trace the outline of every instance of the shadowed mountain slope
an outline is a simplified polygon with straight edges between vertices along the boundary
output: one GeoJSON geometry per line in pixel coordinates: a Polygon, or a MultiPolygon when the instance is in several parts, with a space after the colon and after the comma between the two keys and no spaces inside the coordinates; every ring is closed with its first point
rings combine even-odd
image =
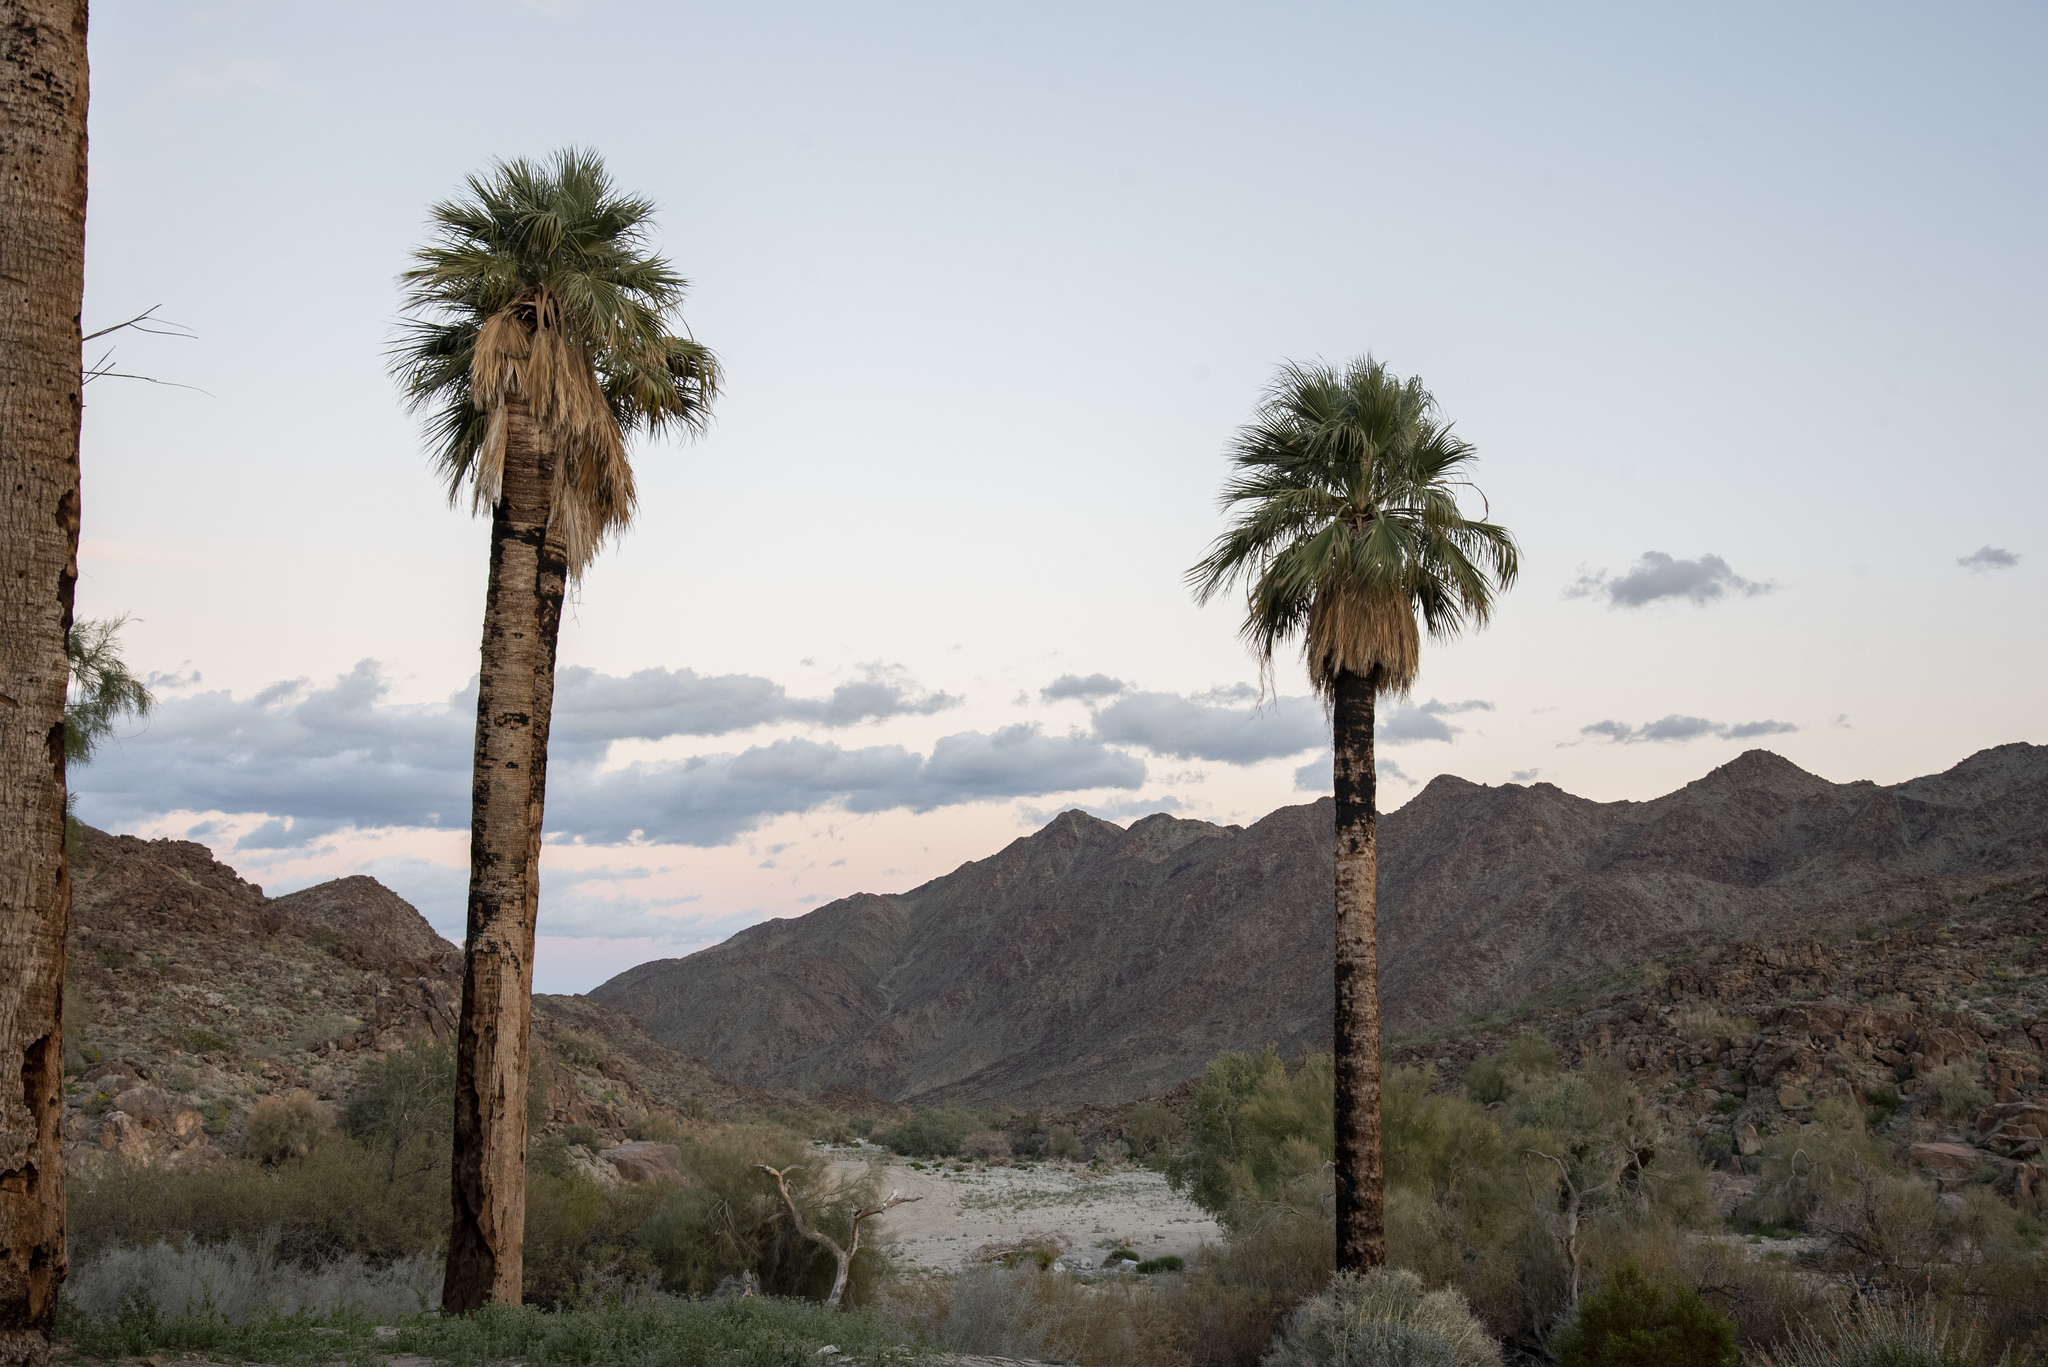
{"type": "MultiPolygon", "coordinates": [[[[1010,1100],[1059,1107],[1157,1092],[1199,1071],[1218,1051],[1277,1045],[1288,1054],[1329,1044],[1332,803],[1326,798],[1239,829],[1157,815],[1123,829],[1072,810],[1000,852],[901,895],[855,895],[798,918],[762,923],[696,955],[638,965],[590,994],[641,1019],[656,1038],[753,1086],[813,1089],[849,1084],[901,1102],[1010,1100]]],[[[1384,1007],[1390,1032],[1418,1031],[1507,1004],[1544,988],[1695,943],[1767,937],[1918,905],[1934,894],[2048,865],[2048,748],[2017,744],[1981,752],[1943,774],[1892,785],[1829,783],[1766,751],[1751,751],[1679,791],[1649,802],[1592,803],[1547,784],[1491,788],[1444,776],[1380,823],[1380,900],[1384,1007]]]]}

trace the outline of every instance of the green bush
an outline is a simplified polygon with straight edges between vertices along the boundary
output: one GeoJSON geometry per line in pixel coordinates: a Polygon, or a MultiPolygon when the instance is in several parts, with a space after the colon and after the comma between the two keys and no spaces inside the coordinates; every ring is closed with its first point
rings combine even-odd
{"type": "Polygon", "coordinates": [[[1151,1274],[1163,1272],[1179,1272],[1185,1270],[1185,1261],[1179,1255],[1164,1255],[1160,1257],[1139,1261],[1134,1271],[1140,1274],[1151,1274]]]}
{"type": "Polygon", "coordinates": [[[1736,1367],[1735,1323],[1711,1310],[1691,1288],[1665,1288],[1649,1283],[1631,1263],[1619,1268],[1600,1292],[1582,1299],[1575,1317],[1553,1343],[1560,1367],[1736,1367]]]}
{"type": "Polygon", "coordinates": [[[1055,1159],[1070,1161],[1077,1159],[1080,1152],[1079,1142],[1073,1130],[1065,1126],[1054,1126],[1049,1131],[1047,1137],[1047,1152],[1055,1159]]]}
{"type": "Polygon", "coordinates": [[[929,1158],[958,1156],[967,1133],[981,1128],[978,1118],[966,1111],[954,1109],[934,1109],[913,1112],[910,1116],[874,1136],[874,1141],[900,1155],[929,1158]]]}
{"type": "Polygon", "coordinates": [[[1188,1145],[1174,1151],[1165,1164],[1169,1185],[1184,1192],[1229,1228],[1236,1228],[1260,1208],[1277,1203],[1300,1205],[1334,1150],[1334,1073],[1329,1055],[1309,1056],[1290,1069],[1271,1048],[1258,1055],[1225,1053],[1211,1062],[1196,1089],[1188,1145]]]}
{"type": "Polygon", "coordinates": [[[1326,1291],[1304,1303],[1290,1316],[1280,1338],[1262,1359],[1262,1367],[1501,1367],[1501,1349],[1455,1290],[1426,1291],[1419,1277],[1406,1269],[1380,1268],[1363,1275],[1339,1271],[1326,1291]]]}

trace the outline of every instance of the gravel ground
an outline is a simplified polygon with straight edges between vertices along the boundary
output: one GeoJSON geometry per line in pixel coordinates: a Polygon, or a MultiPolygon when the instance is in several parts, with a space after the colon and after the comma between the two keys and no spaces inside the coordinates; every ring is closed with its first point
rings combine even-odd
{"type": "Polygon", "coordinates": [[[1057,1234],[1070,1250],[1065,1260],[1074,1267],[1095,1266],[1107,1250],[1122,1245],[1148,1258],[1171,1254],[1189,1257],[1204,1243],[1222,1243],[1222,1231],[1206,1213],[1169,1189],[1162,1174],[1133,1166],[1097,1169],[1059,1162],[1003,1167],[927,1163],[921,1169],[874,1147],[830,1149],[835,1173],[854,1178],[869,1163],[878,1166],[881,1191],[923,1198],[894,1208],[863,1226],[893,1245],[892,1255],[902,1268],[954,1272],[968,1265],[976,1250],[1036,1233],[1057,1234]]]}

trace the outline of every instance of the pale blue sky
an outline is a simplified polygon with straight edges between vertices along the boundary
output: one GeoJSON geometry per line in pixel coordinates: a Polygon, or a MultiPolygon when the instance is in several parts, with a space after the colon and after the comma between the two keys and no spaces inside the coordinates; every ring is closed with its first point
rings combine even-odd
{"type": "Polygon", "coordinates": [[[380,794],[467,763],[459,699],[476,661],[484,528],[445,508],[383,369],[401,269],[429,205],[493,158],[586,143],[662,207],[658,240],[694,283],[688,322],[727,362],[731,384],[705,441],[641,452],[642,521],[589,576],[561,656],[597,681],[651,669],[764,678],[795,700],[731,733],[619,724],[551,809],[570,829],[612,830],[627,790],[597,781],[623,763],[711,757],[713,774],[834,751],[831,771],[636,846],[559,846],[544,983],[583,988],[631,962],[852,891],[900,888],[987,853],[1065,804],[1244,821],[1297,800],[1299,710],[1261,717],[1251,751],[1142,729],[1243,704],[1208,690],[1252,680],[1227,604],[1196,611],[1179,579],[1216,530],[1222,448],[1280,359],[1374,354],[1427,382],[1481,453],[1480,481],[1526,549],[1526,574],[1488,633],[1431,653],[1415,701],[1488,706],[1414,714],[1384,806],[1443,771],[1494,784],[1527,773],[1598,799],[1653,797],[1760,743],[1832,779],[1902,780],[2007,740],[2043,741],[2045,253],[2048,10],[2009,6],[749,6],[513,4],[94,6],[89,326],[159,303],[200,339],[123,341],[122,363],[208,392],[96,382],[87,418],[84,613],[134,612],[129,652],[141,667],[204,676],[165,693],[160,722],[78,779],[88,814],[157,835],[193,828],[254,879],[279,888],[366,866],[459,926],[462,834],[444,824],[355,828],[331,813],[353,781],[380,794]],[[293,678],[324,690],[369,658],[389,691],[348,703],[393,751],[368,779],[309,712],[281,730],[260,689],[293,678]],[[1649,551],[1688,561],[1711,597],[1621,605],[1609,588],[1649,551]],[[885,676],[907,702],[846,728],[818,722],[835,688],[885,676]],[[1103,672],[1133,686],[1114,717],[1037,695],[1056,676],[1103,672]],[[1009,726],[1037,724],[1030,771],[969,769],[1009,726]],[[1137,786],[1045,790],[1046,783],[1114,779],[1140,766],[1137,786]],[[1988,545],[2018,562],[1957,564],[1988,545]]]}

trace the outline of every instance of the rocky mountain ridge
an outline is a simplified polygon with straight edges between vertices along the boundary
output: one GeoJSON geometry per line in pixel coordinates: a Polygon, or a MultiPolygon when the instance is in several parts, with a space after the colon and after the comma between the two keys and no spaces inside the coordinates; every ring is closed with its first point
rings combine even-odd
{"type": "MultiPolygon", "coordinates": [[[[1123,829],[1072,810],[1000,852],[903,894],[852,896],[795,919],[765,922],[687,958],[638,965],[589,994],[640,1019],[655,1037],[751,1085],[808,1091],[851,1085],[897,1102],[998,1101],[1062,1108],[1161,1092],[1197,1072],[1218,1052],[1275,1045],[1288,1055],[1326,1047],[1329,1039],[1331,802],[1280,809],[1247,829],[1153,815],[1123,829]]],[[[1444,776],[1380,823],[1382,1002],[1391,1035],[1420,1035],[1556,986],[1628,969],[1661,954],[1872,919],[2048,866],[2048,747],[2015,744],[1981,752],[1944,773],[1893,785],[1829,783],[1766,751],[1751,751],[1670,795],[1647,802],[1593,803],[1546,784],[1487,787],[1444,776]]]]}

